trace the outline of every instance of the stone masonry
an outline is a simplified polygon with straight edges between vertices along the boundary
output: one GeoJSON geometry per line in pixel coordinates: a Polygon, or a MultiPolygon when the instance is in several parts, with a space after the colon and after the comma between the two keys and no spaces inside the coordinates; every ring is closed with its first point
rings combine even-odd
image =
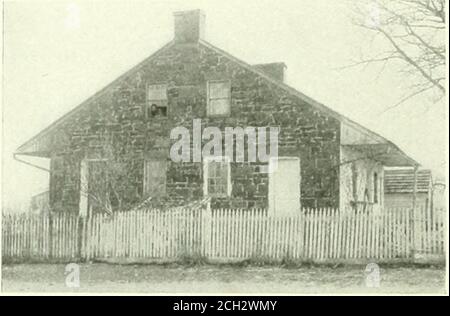
{"type": "MultiPolygon", "coordinates": [[[[340,123],[335,119],[327,116],[255,73],[249,70],[227,57],[201,43],[191,44],[181,43],[165,48],[147,62],[110,87],[81,111],[75,114],[52,134],[51,203],[54,209],[77,212],[80,187],[80,161],[86,157],[101,157],[103,135],[111,135],[115,159],[126,165],[129,187],[124,193],[128,206],[143,200],[143,161],[147,154],[157,152],[167,158],[167,183],[165,203],[178,205],[202,198],[203,192],[202,163],[175,163],[170,160],[169,149],[172,142],[169,137],[171,129],[176,126],[192,127],[193,118],[202,119],[203,128],[207,126],[217,126],[223,131],[225,127],[280,127],[279,156],[296,156],[301,158],[301,207],[339,207],[339,137],[340,123]],[[207,80],[231,79],[231,116],[223,118],[209,118],[206,114],[206,86],[207,80]],[[145,113],[147,84],[167,83],[168,87],[168,116],[146,118],[145,113]]],[[[232,198],[213,200],[212,206],[216,208],[267,208],[268,175],[259,172],[259,165],[255,163],[232,163],[232,198]]]]}

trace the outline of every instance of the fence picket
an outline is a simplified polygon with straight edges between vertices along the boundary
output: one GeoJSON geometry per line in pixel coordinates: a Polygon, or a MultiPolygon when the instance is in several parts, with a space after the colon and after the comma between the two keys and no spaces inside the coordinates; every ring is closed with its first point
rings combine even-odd
{"type": "Polygon", "coordinates": [[[38,258],[68,261],[81,257],[88,260],[99,258],[157,258],[166,259],[184,256],[203,256],[208,258],[243,259],[281,260],[286,259],[304,260],[377,259],[409,259],[414,248],[414,232],[420,242],[416,250],[426,254],[444,255],[444,219],[442,210],[422,208],[413,218],[411,209],[357,210],[322,209],[303,209],[293,216],[283,217],[269,216],[264,209],[223,209],[211,211],[186,209],[178,210],[142,210],[131,212],[120,212],[112,215],[96,214],[87,218],[64,214],[42,215],[3,215],[2,244],[2,257],[24,260],[38,258]],[[416,233],[411,230],[418,226],[416,233]]]}

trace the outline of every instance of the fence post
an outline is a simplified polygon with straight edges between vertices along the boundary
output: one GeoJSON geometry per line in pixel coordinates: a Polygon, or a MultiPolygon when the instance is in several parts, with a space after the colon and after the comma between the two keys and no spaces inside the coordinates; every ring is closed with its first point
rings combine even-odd
{"type": "Polygon", "coordinates": [[[77,246],[77,255],[80,260],[86,259],[84,257],[84,248],[83,250],[84,243],[83,241],[85,237],[85,223],[86,217],[82,215],[78,215],[77,218],[77,228],[78,232],[77,237],[78,235],[77,246]]]}
{"type": "Polygon", "coordinates": [[[211,236],[212,231],[211,230],[212,212],[210,207],[210,203],[208,203],[206,209],[202,211],[201,216],[202,223],[201,238],[201,243],[202,255],[206,257],[210,254],[211,236]]]}
{"type": "Polygon", "coordinates": [[[48,215],[48,254],[50,260],[53,256],[53,223],[52,212],[49,212],[48,215]]]}
{"type": "Polygon", "coordinates": [[[414,168],[413,192],[412,201],[413,224],[413,244],[412,242],[413,247],[412,249],[413,259],[416,259],[418,252],[419,254],[420,248],[420,225],[419,221],[420,219],[419,215],[419,211],[417,207],[417,180],[418,168],[417,164],[414,168]]]}

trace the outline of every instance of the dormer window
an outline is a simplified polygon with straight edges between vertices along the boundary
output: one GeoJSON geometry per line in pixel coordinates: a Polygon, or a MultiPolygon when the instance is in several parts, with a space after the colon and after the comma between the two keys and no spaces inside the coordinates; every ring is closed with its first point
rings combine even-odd
{"type": "Polygon", "coordinates": [[[167,84],[158,84],[156,85],[148,85],[147,88],[146,112],[146,118],[150,118],[158,116],[167,116],[168,99],[167,94],[167,84]]]}
{"type": "Polygon", "coordinates": [[[223,80],[221,81],[209,81],[207,84],[207,114],[209,117],[222,116],[226,116],[230,115],[231,95],[231,82],[228,80],[223,80]]]}

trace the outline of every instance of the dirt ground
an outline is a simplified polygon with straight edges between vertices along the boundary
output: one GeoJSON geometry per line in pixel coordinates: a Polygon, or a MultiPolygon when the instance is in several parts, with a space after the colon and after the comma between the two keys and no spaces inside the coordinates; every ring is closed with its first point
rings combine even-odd
{"type": "Polygon", "coordinates": [[[124,293],[165,294],[169,293],[184,294],[204,293],[215,294],[256,294],[349,294],[354,293],[363,294],[446,294],[445,267],[380,267],[380,287],[366,287],[367,274],[364,266],[348,266],[335,268],[327,267],[308,267],[296,268],[239,266],[214,266],[210,265],[186,266],[89,264],[80,264],[80,287],[67,287],[66,282],[67,275],[65,271],[66,265],[60,264],[19,264],[15,265],[2,265],[2,291],[10,293],[38,292],[53,293],[124,293]]]}

